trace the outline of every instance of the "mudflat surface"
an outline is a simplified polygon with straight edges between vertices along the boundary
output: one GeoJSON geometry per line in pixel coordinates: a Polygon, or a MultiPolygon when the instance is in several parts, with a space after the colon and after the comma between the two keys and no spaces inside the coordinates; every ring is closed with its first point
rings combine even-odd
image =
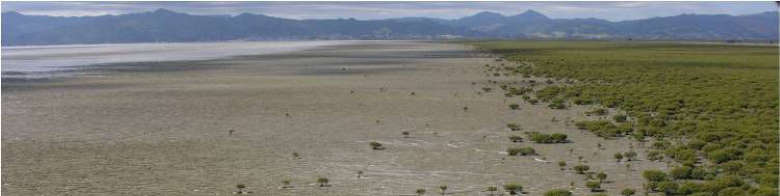
{"type": "Polygon", "coordinates": [[[484,188],[512,182],[522,184],[529,195],[542,195],[544,191],[555,188],[573,189],[576,196],[590,193],[585,186],[585,176],[577,174],[569,168],[580,163],[610,175],[603,187],[613,196],[625,187],[641,190],[643,181],[640,174],[643,169],[665,169],[665,164],[644,160],[645,150],[625,139],[605,140],[576,129],[571,121],[597,118],[583,115],[590,108],[578,106],[563,110],[547,109],[546,104],[530,105],[518,97],[508,98],[488,80],[521,81],[520,77],[495,77],[486,75],[484,65],[505,63],[460,44],[401,41],[368,41],[282,54],[233,57],[215,60],[124,64],[91,67],[78,77],[52,80],[4,82],[2,90],[2,193],[9,195],[234,195],[236,184],[245,184],[251,195],[413,195],[416,189],[425,188],[429,194],[439,194],[439,185],[447,185],[449,195],[488,195],[484,188]],[[513,143],[508,138],[511,134],[526,137],[521,131],[509,131],[506,123],[517,123],[526,131],[568,134],[572,143],[558,144],[513,143]],[[634,145],[640,161],[627,163],[614,161],[613,154],[627,151],[634,145]],[[540,155],[510,157],[505,152],[507,147],[534,147],[540,155]],[[330,186],[321,188],[316,182],[319,177],[328,177],[330,186]],[[373,141],[383,144],[385,150],[372,150],[368,144],[373,141]],[[519,103],[521,110],[509,110],[509,103],[519,103]],[[566,169],[561,171],[557,161],[567,161],[566,169]],[[493,92],[479,93],[483,87],[493,87],[493,92]],[[282,188],[282,180],[289,180],[291,188],[282,188]]]}

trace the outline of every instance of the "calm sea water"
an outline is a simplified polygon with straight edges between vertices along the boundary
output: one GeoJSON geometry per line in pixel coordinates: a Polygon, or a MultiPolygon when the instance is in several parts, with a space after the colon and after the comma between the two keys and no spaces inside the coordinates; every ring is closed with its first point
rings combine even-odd
{"type": "Polygon", "coordinates": [[[262,42],[223,42],[201,43],[154,43],[120,44],[70,45],[30,46],[20,46],[2,47],[2,61],[0,65],[3,75],[10,74],[16,75],[21,74],[27,75],[71,69],[85,65],[130,62],[144,62],[190,60],[202,60],[233,56],[246,55],[281,53],[303,50],[317,47],[344,44],[351,41],[264,41],[262,42]]]}

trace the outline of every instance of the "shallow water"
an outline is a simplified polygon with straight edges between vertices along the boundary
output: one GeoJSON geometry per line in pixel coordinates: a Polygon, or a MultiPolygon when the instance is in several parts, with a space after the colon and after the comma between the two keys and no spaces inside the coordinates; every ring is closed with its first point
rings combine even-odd
{"type": "Polygon", "coordinates": [[[85,65],[133,62],[148,62],[190,60],[205,60],[232,56],[281,53],[310,49],[316,47],[344,44],[351,41],[274,41],[252,42],[239,41],[233,42],[185,43],[150,43],[116,44],[72,45],[26,46],[2,47],[2,70],[3,76],[20,75],[29,75],[43,74],[49,72],[66,70],[85,65]]]}

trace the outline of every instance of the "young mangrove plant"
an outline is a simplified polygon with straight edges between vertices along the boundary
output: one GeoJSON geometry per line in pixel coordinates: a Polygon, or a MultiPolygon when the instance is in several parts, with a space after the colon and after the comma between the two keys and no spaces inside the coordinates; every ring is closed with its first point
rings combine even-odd
{"type": "Polygon", "coordinates": [[[370,147],[374,150],[384,150],[385,148],[381,143],[377,142],[370,142],[370,147]]]}
{"type": "Polygon", "coordinates": [[[503,188],[504,188],[505,191],[509,192],[510,195],[517,195],[517,194],[522,192],[523,190],[523,186],[517,183],[507,183],[509,184],[505,184],[503,188]]]}
{"type": "Polygon", "coordinates": [[[532,155],[536,155],[536,154],[535,150],[531,147],[522,147],[518,148],[509,148],[507,149],[507,153],[511,156],[521,155],[522,156],[532,155]]]}
{"type": "Polygon", "coordinates": [[[327,183],[329,183],[329,179],[324,177],[321,177],[317,179],[317,183],[318,183],[320,187],[328,187],[331,186],[327,183]]]}

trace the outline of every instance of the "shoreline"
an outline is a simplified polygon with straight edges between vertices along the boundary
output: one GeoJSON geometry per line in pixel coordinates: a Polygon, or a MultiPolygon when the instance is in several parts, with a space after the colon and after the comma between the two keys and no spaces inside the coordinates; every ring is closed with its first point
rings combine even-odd
{"type": "Polygon", "coordinates": [[[31,47],[3,47],[3,57],[4,65],[2,73],[4,77],[47,77],[44,75],[57,75],[63,72],[76,72],[82,69],[88,69],[92,66],[106,66],[114,64],[168,63],[175,63],[181,61],[203,61],[223,59],[227,59],[238,56],[273,54],[280,54],[306,50],[334,45],[353,44],[354,41],[342,40],[333,40],[331,41],[275,41],[229,42],[169,43],[140,43],[118,44],[91,44],[69,45],[50,45],[31,47]]]}

